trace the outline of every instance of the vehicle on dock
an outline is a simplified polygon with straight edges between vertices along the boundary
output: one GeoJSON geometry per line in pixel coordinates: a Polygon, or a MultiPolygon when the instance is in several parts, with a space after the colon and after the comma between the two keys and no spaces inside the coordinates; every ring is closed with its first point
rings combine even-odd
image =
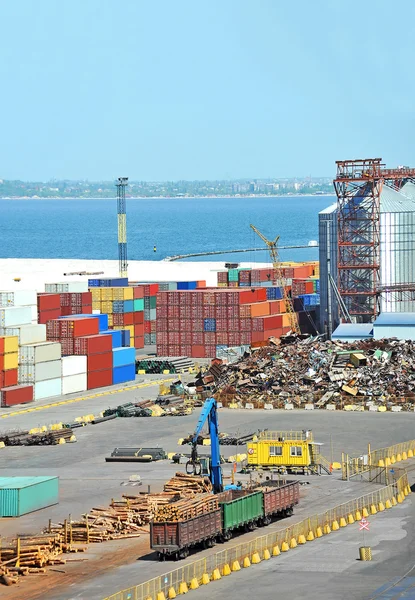
{"type": "Polygon", "coordinates": [[[234,534],[253,530],[257,527],[269,525],[275,519],[287,517],[293,514],[294,507],[299,501],[299,489],[300,485],[298,481],[276,481],[271,480],[256,488],[243,490],[235,489],[227,490],[218,494],[219,509],[184,521],[174,522],[150,522],[150,547],[158,553],[159,559],[173,558],[177,560],[187,557],[191,549],[196,547],[205,548],[211,547],[218,542],[228,542],[234,534]]]}
{"type": "Polygon", "coordinates": [[[320,474],[324,472],[331,475],[331,464],[320,452],[322,444],[314,441],[312,430],[292,431],[267,431],[259,432],[252,442],[247,442],[247,461],[244,471],[268,470],[282,474],[320,474]]]}

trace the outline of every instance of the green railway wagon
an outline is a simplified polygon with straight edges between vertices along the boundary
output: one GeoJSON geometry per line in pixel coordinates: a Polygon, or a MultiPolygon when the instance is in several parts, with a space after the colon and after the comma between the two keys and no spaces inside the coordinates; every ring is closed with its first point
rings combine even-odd
{"type": "Polygon", "coordinates": [[[256,492],[252,493],[246,490],[229,490],[218,495],[218,499],[222,512],[222,523],[223,525],[222,536],[225,541],[232,537],[232,531],[243,526],[249,531],[255,528],[259,519],[263,517],[264,513],[263,508],[263,496],[262,492],[256,492]]]}

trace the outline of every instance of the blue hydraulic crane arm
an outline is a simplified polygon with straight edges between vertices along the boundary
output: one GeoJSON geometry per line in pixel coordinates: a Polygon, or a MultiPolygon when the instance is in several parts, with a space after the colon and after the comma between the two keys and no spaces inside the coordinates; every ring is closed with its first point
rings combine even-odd
{"type": "Polygon", "coordinates": [[[187,473],[191,466],[193,474],[200,473],[200,463],[197,452],[197,443],[198,437],[201,432],[206,420],[208,423],[211,446],[210,477],[214,492],[217,493],[223,491],[223,483],[222,472],[220,464],[220,452],[217,408],[217,404],[215,398],[208,398],[203,405],[201,414],[198,421],[192,440],[192,447],[191,458],[187,464],[187,473]]]}

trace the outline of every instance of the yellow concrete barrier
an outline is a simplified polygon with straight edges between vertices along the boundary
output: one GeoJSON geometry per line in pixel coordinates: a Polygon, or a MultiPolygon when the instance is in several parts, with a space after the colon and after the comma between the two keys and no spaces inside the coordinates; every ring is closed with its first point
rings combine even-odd
{"type": "Polygon", "coordinates": [[[212,575],[212,580],[215,581],[219,580],[221,579],[221,575],[220,572],[218,568],[215,568],[212,575]]]}
{"type": "Polygon", "coordinates": [[[258,552],[256,552],[252,555],[251,562],[253,564],[257,564],[261,562],[261,559],[258,552]]]}
{"type": "Polygon", "coordinates": [[[369,516],[369,513],[366,507],[364,507],[362,511],[363,518],[364,516],[365,518],[369,516]]]}
{"type": "Polygon", "coordinates": [[[267,549],[265,549],[263,555],[263,559],[265,560],[269,560],[271,557],[270,551],[267,549]]]}
{"type": "Polygon", "coordinates": [[[332,528],[331,526],[332,531],[336,531],[339,530],[339,524],[337,520],[334,520],[332,524],[332,528]]]}
{"type": "Polygon", "coordinates": [[[325,524],[323,529],[323,533],[326,535],[330,533],[331,533],[331,529],[329,525],[327,524],[325,524]]]}
{"type": "Polygon", "coordinates": [[[347,520],[348,524],[352,524],[356,521],[355,520],[353,516],[352,513],[349,513],[348,518],[347,516],[347,520]]]}
{"type": "Polygon", "coordinates": [[[339,523],[340,527],[346,527],[347,525],[346,519],[343,517],[341,517],[339,523]]]}
{"type": "Polygon", "coordinates": [[[381,512],[385,510],[385,506],[383,502],[381,502],[383,501],[379,502],[378,507],[379,512],[381,512]]]}
{"type": "Polygon", "coordinates": [[[223,567],[222,572],[222,574],[223,576],[227,576],[231,574],[231,570],[229,566],[230,565],[226,563],[223,567]]]}
{"type": "Polygon", "coordinates": [[[313,541],[315,538],[314,534],[312,530],[310,530],[307,535],[307,541],[313,541]]]}
{"type": "Polygon", "coordinates": [[[250,567],[251,565],[251,563],[249,557],[245,557],[243,561],[243,567],[246,568],[250,567]]]}
{"type": "Polygon", "coordinates": [[[297,547],[297,540],[293,537],[292,539],[291,537],[290,546],[289,544],[290,549],[293,549],[297,547]]]}
{"type": "Polygon", "coordinates": [[[168,591],[168,599],[170,600],[174,600],[176,597],[176,593],[174,588],[172,587],[170,587],[168,591]]]}
{"type": "Polygon", "coordinates": [[[406,451],[403,451],[402,454],[402,461],[404,461],[408,459],[408,456],[406,451]]]}
{"type": "Polygon", "coordinates": [[[305,534],[300,534],[298,538],[298,544],[302,545],[306,543],[306,539],[304,535],[305,534]]]}
{"type": "Polygon", "coordinates": [[[186,582],[181,582],[179,585],[179,594],[186,594],[189,590],[186,582]]]}
{"type": "Polygon", "coordinates": [[[387,509],[388,509],[392,508],[392,504],[390,500],[388,498],[385,503],[386,510],[387,509]]]}
{"type": "Polygon", "coordinates": [[[232,569],[232,571],[236,572],[241,570],[240,564],[238,560],[234,560],[236,561],[233,561],[231,569],[232,569]]]}
{"type": "Polygon", "coordinates": [[[323,536],[323,532],[321,527],[319,527],[321,526],[317,527],[316,532],[316,536],[317,538],[321,538],[323,536]]]}
{"type": "Polygon", "coordinates": [[[193,590],[197,589],[199,588],[199,584],[197,578],[192,578],[191,582],[190,583],[190,589],[193,590]]]}
{"type": "Polygon", "coordinates": [[[377,510],[375,505],[373,504],[371,504],[370,509],[370,514],[374,515],[375,514],[377,513],[377,510]]]}
{"type": "Polygon", "coordinates": [[[279,546],[278,545],[274,545],[272,552],[272,556],[279,556],[281,551],[280,550],[279,546]]]}
{"type": "Polygon", "coordinates": [[[202,576],[202,580],[201,581],[203,585],[206,585],[210,583],[210,578],[208,574],[206,573],[205,572],[202,576]]]}
{"type": "Polygon", "coordinates": [[[356,510],[355,516],[355,520],[358,521],[360,521],[362,519],[362,515],[360,511],[361,510],[356,510]]]}
{"type": "Polygon", "coordinates": [[[413,458],[414,457],[414,453],[412,449],[409,449],[407,453],[407,457],[409,458],[413,458]]]}
{"type": "Polygon", "coordinates": [[[166,600],[165,597],[164,592],[159,592],[158,594],[157,592],[156,600],[166,600]]]}
{"type": "Polygon", "coordinates": [[[281,552],[287,552],[289,550],[289,546],[287,542],[285,541],[284,541],[281,546],[281,552]]]}

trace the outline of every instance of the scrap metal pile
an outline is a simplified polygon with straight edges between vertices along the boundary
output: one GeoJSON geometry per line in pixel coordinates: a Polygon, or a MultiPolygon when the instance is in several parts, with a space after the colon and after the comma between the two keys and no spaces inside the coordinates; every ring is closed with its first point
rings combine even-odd
{"type": "Polygon", "coordinates": [[[283,407],[288,402],[297,405],[314,402],[320,408],[328,403],[339,404],[372,401],[376,404],[400,404],[404,410],[413,407],[415,400],[415,342],[395,340],[364,340],[348,344],[338,342],[309,340],[297,340],[290,344],[262,348],[232,365],[215,366],[205,377],[209,386],[214,382],[216,399],[225,405],[251,402],[255,406],[265,403],[272,403],[274,407],[283,407]]]}
{"type": "Polygon", "coordinates": [[[118,406],[114,408],[108,408],[103,413],[103,417],[144,417],[167,416],[181,416],[189,414],[189,407],[185,405],[185,401],[183,397],[170,394],[168,395],[159,395],[155,401],[151,400],[140,400],[134,403],[129,402],[118,406]]]}
{"type": "Polygon", "coordinates": [[[0,442],[3,442],[5,446],[40,446],[55,445],[64,443],[75,442],[76,438],[73,433],[72,429],[68,428],[64,428],[59,430],[46,431],[38,433],[31,433],[27,430],[23,431],[12,431],[0,434],[0,442]]]}

